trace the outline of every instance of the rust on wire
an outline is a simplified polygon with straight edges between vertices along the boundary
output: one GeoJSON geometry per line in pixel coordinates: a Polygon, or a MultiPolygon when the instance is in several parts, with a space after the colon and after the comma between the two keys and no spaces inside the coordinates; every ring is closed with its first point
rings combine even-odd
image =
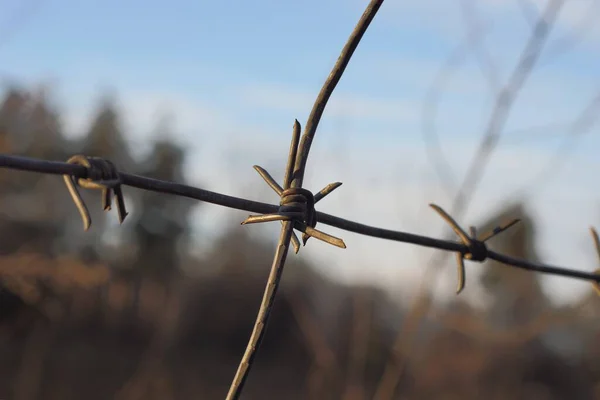
{"type": "Polygon", "coordinates": [[[82,218],[85,232],[91,225],[91,219],[89,211],[76,186],[79,186],[86,189],[102,190],[102,205],[104,212],[112,209],[112,194],[116,198],[119,220],[121,224],[127,216],[123,195],[121,188],[121,178],[114,164],[108,160],[98,157],[87,157],[83,155],[75,155],[68,159],[66,163],[83,166],[87,169],[86,177],[77,177],[67,174],[63,175],[65,183],[73,200],[79,211],[82,218]]]}
{"type": "Polygon", "coordinates": [[[487,233],[477,238],[476,227],[470,227],[470,235],[465,232],[450,215],[439,206],[431,203],[430,207],[434,209],[451,227],[458,236],[465,247],[465,250],[457,252],[456,253],[458,281],[456,294],[460,294],[464,288],[466,283],[466,276],[464,263],[464,259],[480,262],[484,261],[490,256],[485,242],[490,239],[518,223],[521,219],[514,219],[505,224],[499,226],[487,233]]]}

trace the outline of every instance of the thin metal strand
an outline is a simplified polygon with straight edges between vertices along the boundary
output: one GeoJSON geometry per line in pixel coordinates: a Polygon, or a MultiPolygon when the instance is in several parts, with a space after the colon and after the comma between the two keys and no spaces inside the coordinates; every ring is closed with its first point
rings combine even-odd
{"type": "Polygon", "coordinates": [[[314,196],[315,203],[319,202],[321,200],[326,196],[342,185],[342,183],[340,182],[337,182],[329,184],[328,185],[316,194],[314,196]]]}
{"type": "MultiPolygon", "coordinates": [[[[310,114],[297,152],[294,151],[299,124],[294,123],[294,130],[286,172],[284,187],[289,181],[289,188],[302,188],[306,164],[311,144],[319,122],[330,96],[341,77],[353,53],[378,10],[384,0],[371,0],[357,25],[351,34],[334,67],[317,98],[310,114]],[[292,177],[288,176],[292,165],[294,165],[292,177]]],[[[260,345],[283,270],[295,223],[285,222],[282,228],[277,248],[261,305],[256,320],[253,333],[248,344],[227,396],[227,400],[238,399],[240,395],[247,377],[257,350],[260,345]]],[[[317,222],[315,217],[313,223],[317,222]]]]}
{"type": "Polygon", "coordinates": [[[595,228],[594,227],[590,227],[590,231],[593,238],[596,252],[600,262],[600,240],[597,232],[595,228]]]}
{"type": "Polygon", "coordinates": [[[363,36],[382,4],[384,0],[371,0],[365,10],[346,44],[343,49],[321,90],[314,104],[305,126],[304,133],[301,139],[299,151],[295,164],[294,181],[298,181],[298,187],[302,186],[304,175],[304,171],[311,145],[319,123],[329,99],[345,70],[352,56],[363,36]]]}
{"type": "MultiPolygon", "coordinates": [[[[227,195],[174,182],[159,180],[138,175],[120,172],[121,185],[154,192],[179,196],[234,209],[250,212],[264,214],[277,213],[279,207],[275,205],[227,195]]],[[[376,227],[317,211],[316,215],[319,223],[361,235],[446,251],[466,253],[468,249],[464,244],[401,231],[376,227]]],[[[0,154],[0,168],[57,175],[66,175],[65,184],[70,176],[77,178],[87,178],[87,169],[80,165],[69,164],[64,162],[43,160],[27,157],[4,154],[0,154]]],[[[555,267],[547,266],[551,269],[539,271],[540,264],[525,260],[506,256],[490,251],[488,257],[509,266],[571,278],[600,282],[600,274],[572,270],[562,267],[555,267]],[[497,258],[493,258],[491,254],[496,254],[497,258]]],[[[86,205],[81,201],[82,207],[86,205]]]]}
{"type": "Polygon", "coordinates": [[[456,294],[460,294],[463,290],[465,286],[466,282],[466,277],[464,261],[463,255],[460,253],[456,253],[457,269],[457,274],[458,278],[456,294]]]}
{"type": "Polygon", "coordinates": [[[461,228],[453,218],[440,207],[435,204],[430,204],[430,207],[434,209],[451,227],[454,231],[460,238],[465,245],[469,245],[472,241],[468,234],[461,228]]]}
{"type": "Polygon", "coordinates": [[[269,222],[278,221],[289,221],[293,219],[291,217],[278,214],[266,214],[264,215],[252,215],[247,218],[241,222],[241,225],[245,225],[249,224],[269,222]]]}
{"type": "Polygon", "coordinates": [[[89,211],[86,205],[76,187],[72,177],[68,175],[64,175],[64,181],[73,200],[82,218],[84,231],[86,231],[90,228],[91,224],[91,219],[89,211]]]}
{"type": "Polygon", "coordinates": [[[279,196],[281,196],[284,190],[265,169],[257,165],[254,165],[253,167],[265,181],[279,196]]]}
{"type": "Polygon", "coordinates": [[[521,222],[521,220],[519,219],[513,219],[507,223],[499,226],[495,228],[491,231],[483,235],[478,239],[483,242],[484,242],[507,230],[513,226],[521,222]]]}
{"type": "Polygon", "coordinates": [[[340,248],[344,249],[347,247],[342,239],[341,239],[325,233],[309,226],[303,224],[299,222],[296,222],[295,226],[300,230],[304,232],[307,236],[313,237],[322,241],[340,248]]]}
{"type": "Polygon", "coordinates": [[[291,222],[287,221],[283,224],[281,231],[278,245],[275,254],[262,301],[251,336],[247,347],[234,378],[226,398],[228,400],[238,399],[241,393],[259,347],[263,339],[270,314],[275,298],[283,270],[282,266],[285,262],[286,257],[289,249],[289,244],[293,227],[291,222]]]}
{"type": "Polygon", "coordinates": [[[103,188],[102,191],[102,209],[105,211],[110,211],[112,208],[112,192],[111,190],[107,188],[103,188]]]}
{"type": "Polygon", "coordinates": [[[285,189],[291,188],[291,184],[294,178],[294,173],[295,163],[297,156],[298,148],[300,139],[301,131],[301,126],[299,122],[295,119],[293,127],[292,141],[291,141],[287,164],[286,166],[283,184],[285,189]]]}
{"type": "MultiPolygon", "coordinates": [[[[255,164],[254,168],[270,187],[280,196],[282,196],[284,190],[265,169],[255,164]]],[[[291,241],[294,248],[295,255],[299,252],[301,246],[300,241],[295,233],[292,233],[291,241]]],[[[292,142],[296,141],[296,147],[298,140],[293,138],[292,142]]],[[[295,133],[293,134],[299,137],[299,133],[295,133]]],[[[256,220],[258,221],[253,222],[266,222],[256,220]]],[[[283,224],[283,221],[280,222],[283,224]]],[[[295,151],[294,154],[295,157],[295,151]]]]}

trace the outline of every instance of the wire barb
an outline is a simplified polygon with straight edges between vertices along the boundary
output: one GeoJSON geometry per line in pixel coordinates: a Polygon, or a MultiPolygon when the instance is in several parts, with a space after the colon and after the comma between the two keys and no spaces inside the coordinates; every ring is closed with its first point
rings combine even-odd
{"type": "MultiPolygon", "coordinates": [[[[241,225],[274,221],[293,221],[295,229],[303,232],[302,241],[304,246],[310,237],[312,237],[341,248],[347,248],[343,240],[315,229],[317,222],[317,215],[314,207],[315,203],[322,199],[343,184],[339,182],[329,184],[314,196],[310,191],[304,188],[282,188],[265,169],[255,164],[254,168],[265,181],[280,197],[280,206],[277,213],[258,215],[250,215],[241,225]]],[[[291,241],[297,254],[300,247],[300,241],[294,232],[291,241]]],[[[285,180],[289,186],[292,180],[285,180]]]]}
{"type": "MultiPolygon", "coordinates": [[[[284,177],[284,185],[283,189],[265,169],[257,165],[253,167],[265,181],[280,197],[280,206],[276,213],[257,215],[250,215],[242,224],[260,223],[280,220],[283,226],[283,221],[292,221],[295,229],[303,232],[302,240],[303,246],[311,236],[340,248],[347,248],[342,239],[330,235],[315,229],[317,222],[317,215],[314,205],[343,184],[340,182],[329,184],[314,196],[309,190],[301,187],[292,187],[292,183],[296,178],[295,167],[300,139],[300,132],[301,128],[299,122],[295,119],[289,154],[284,177]]],[[[291,241],[296,254],[300,251],[300,242],[296,234],[292,232],[291,241]]]]}
{"type": "MultiPolygon", "coordinates": [[[[590,231],[593,239],[594,241],[596,252],[599,260],[600,262],[600,240],[597,232],[595,228],[594,227],[590,227],[590,231]]],[[[600,295],[600,280],[597,280],[592,282],[592,284],[597,294],[600,295]]],[[[595,270],[595,274],[600,275],[600,268],[599,268],[595,270]]]]}
{"type": "Polygon", "coordinates": [[[85,178],[67,174],[63,175],[63,178],[71,196],[81,215],[85,232],[90,229],[91,223],[91,217],[89,211],[76,186],[79,186],[86,189],[102,190],[102,207],[104,211],[109,211],[112,207],[112,194],[116,198],[119,220],[121,224],[128,214],[126,210],[123,195],[121,188],[121,177],[115,166],[111,161],[98,157],[87,157],[83,155],[75,155],[68,159],[67,163],[85,167],[87,172],[85,178]]]}
{"type": "Polygon", "coordinates": [[[435,204],[430,204],[430,207],[434,209],[451,227],[458,236],[463,244],[465,245],[466,249],[462,251],[456,252],[457,270],[458,280],[456,294],[460,294],[464,288],[466,283],[466,276],[464,263],[464,259],[480,262],[485,261],[488,257],[488,250],[485,242],[520,222],[520,219],[514,219],[493,229],[489,232],[478,237],[476,227],[470,226],[470,235],[465,232],[449,214],[445,212],[442,208],[435,204]]]}

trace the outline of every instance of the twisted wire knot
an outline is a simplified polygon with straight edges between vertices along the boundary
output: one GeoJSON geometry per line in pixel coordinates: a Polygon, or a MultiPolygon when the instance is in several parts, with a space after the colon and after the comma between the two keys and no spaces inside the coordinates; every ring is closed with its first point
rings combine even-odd
{"type": "Polygon", "coordinates": [[[470,242],[465,244],[468,250],[467,252],[463,254],[464,258],[473,261],[482,262],[486,260],[488,256],[488,251],[487,247],[485,243],[471,236],[470,238],[470,242]]]}
{"type": "Polygon", "coordinates": [[[434,204],[429,204],[451,227],[458,236],[466,249],[456,253],[458,281],[457,289],[456,293],[458,294],[464,289],[466,281],[466,276],[465,272],[464,259],[480,262],[485,261],[488,257],[488,250],[485,242],[500,233],[520,222],[520,219],[514,219],[502,225],[496,227],[486,234],[478,236],[475,227],[470,227],[470,234],[467,234],[457,223],[453,218],[440,207],[434,204]]]}
{"type": "Polygon", "coordinates": [[[77,186],[87,189],[102,190],[102,206],[104,211],[111,210],[111,199],[113,192],[116,199],[119,218],[119,222],[122,223],[127,215],[121,188],[121,177],[115,165],[111,161],[98,157],[89,157],[82,155],[75,155],[68,159],[66,163],[84,166],[86,169],[86,177],[76,177],[69,175],[64,175],[63,178],[71,196],[79,211],[83,221],[84,229],[87,231],[91,225],[91,219],[89,211],[76,187],[77,186]]]}
{"type": "Polygon", "coordinates": [[[107,160],[100,157],[89,157],[77,155],[70,158],[67,162],[73,164],[82,165],[87,168],[87,178],[79,178],[77,181],[78,185],[87,189],[100,189],[109,188],[113,189],[121,184],[120,176],[116,167],[110,160],[107,160]]]}
{"type": "Polygon", "coordinates": [[[289,188],[282,191],[280,201],[280,205],[278,215],[287,216],[292,220],[298,220],[314,228],[316,225],[316,212],[314,207],[315,201],[313,194],[308,190],[304,188],[289,188]]]}
{"type": "MultiPolygon", "coordinates": [[[[254,168],[265,181],[280,197],[280,205],[277,213],[256,216],[252,215],[242,222],[242,224],[260,223],[274,221],[292,221],[296,229],[303,232],[302,238],[302,242],[305,246],[309,238],[313,237],[338,247],[345,248],[345,244],[342,239],[337,238],[315,229],[317,222],[317,214],[315,208],[315,204],[342,184],[338,182],[328,185],[315,195],[310,191],[304,188],[289,187],[284,189],[278,184],[266,170],[259,166],[254,166],[254,168]]],[[[300,247],[300,242],[294,232],[291,241],[297,254],[300,247]]]]}

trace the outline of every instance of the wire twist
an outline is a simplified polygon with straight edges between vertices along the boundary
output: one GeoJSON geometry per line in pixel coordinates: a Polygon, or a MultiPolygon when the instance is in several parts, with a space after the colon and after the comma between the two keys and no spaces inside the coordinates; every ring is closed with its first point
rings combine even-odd
{"type": "Polygon", "coordinates": [[[68,159],[66,163],[84,166],[87,172],[86,177],[84,178],[66,174],[63,177],[70,194],[81,215],[85,231],[87,231],[91,225],[91,217],[89,211],[76,186],[88,189],[102,190],[102,206],[104,211],[108,211],[112,209],[111,198],[113,192],[117,203],[119,222],[122,223],[128,214],[126,210],[123,195],[121,188],[121,177],[116,167],[111,161],[98,157],[89,157],[82,155],[75,155],[68,159]]]}
{"type": "MultiPolygon", "coordinates": [[[[338,182],[330,184],[314,195],[308,190],[304,188],[295,188],[289,187],[285,189],[280,186],[266,170],[256,164],[254,168],[265,181],[280,197],[280,206],[276,213],[260,215],[252,215],[242,222],[242,225],[254,223],[259,223],[275,221],[293,221],[295,229],[303,232],[302,239],[303,246],[312,237],[341,248],[347,248],[343,240],[315,229],[317,222],[317,214],[315,210],[315,204],[341,185],[343,183],[338,182]]],[[[300,247],[300,241],[294,232],[291,241],[296,254],[300,247]]]]}
{"type": "Polygon", "coordinates": [[[484,262],[488,257],[488,250],[485,242],[502,232],[520,222],[520,219],[514,219],[505,224],[499,226],[487,233],[477,237],[476,227],[470,227],[470,234],[467,234],[457,223],[453,218],[440,207],[434,204],[430,204],[430,207],[434,209],[452,228],[459,237],[462,243],[466,246],[466,250],[460,252],[456,252],[457,269],[458,281],[456,294],[460,294],[464,288],[466,283],[466,276],[464,263],[464,259],[479,262],[484,262]]]}

